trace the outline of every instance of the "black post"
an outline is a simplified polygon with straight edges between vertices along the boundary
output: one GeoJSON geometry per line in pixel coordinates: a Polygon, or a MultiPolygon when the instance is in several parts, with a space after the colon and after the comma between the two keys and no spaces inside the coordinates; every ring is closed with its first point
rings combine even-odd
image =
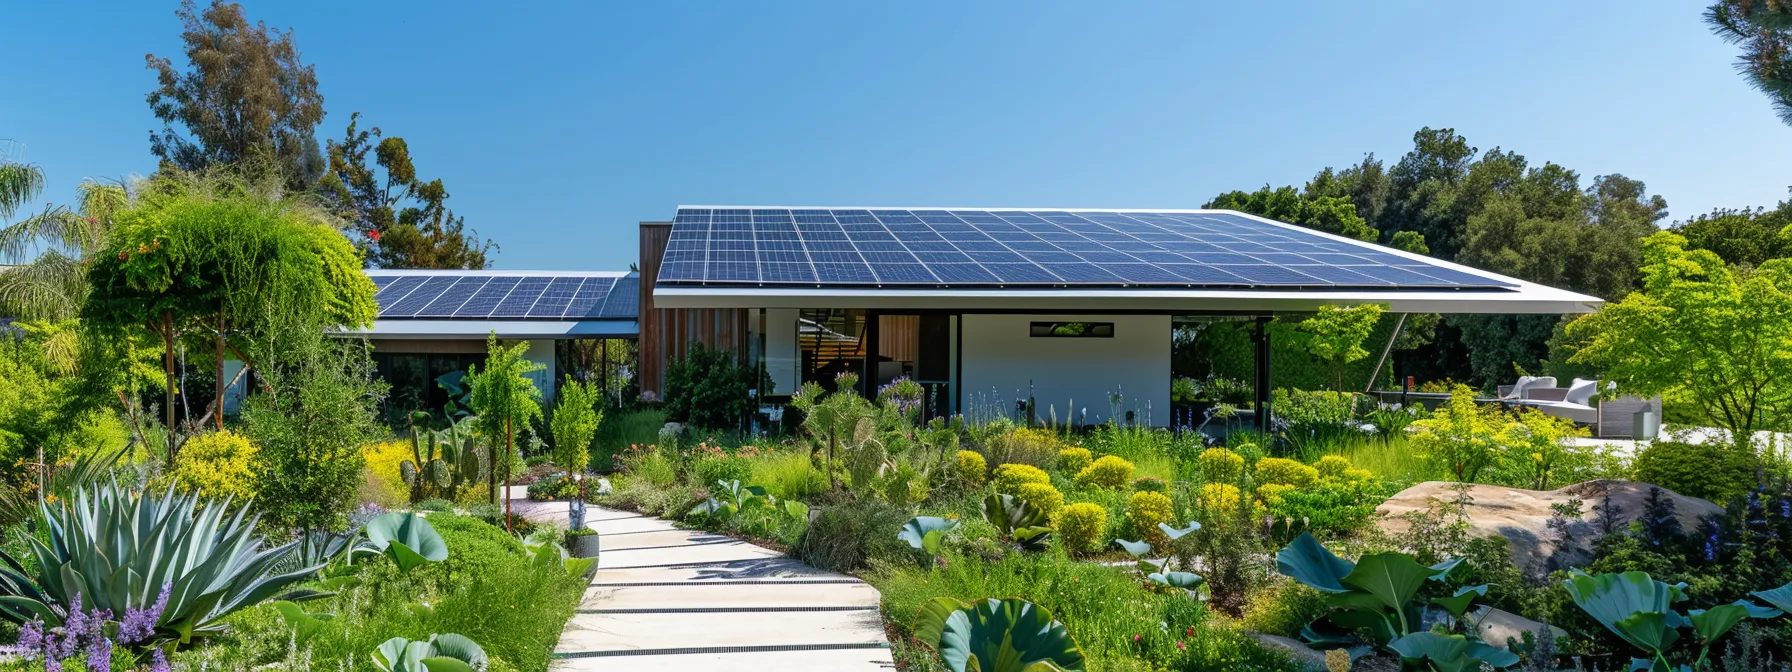
{"type": "Polygon", "coordinates": [[[877,379],[878,363],[878,355],[880,348],[880,335],[879,314],[874,311],[865,311],[864,335],[865,350],[863,362],[863,374],[861,378],[861,388],[866,399],[874,399],[879,383],[877,379]]]}
{"type": "Polygon", "coordinates": [[[1267,316],[1259,316],[1256,321],[1253,339],[1255,346],[1255,372],[1254,391],[1256,403],[1255,419],[1258,431],[1266,433],[1270,430],[1270,394],[1272,382],[1271,373],[1270,338],[1266,326],[1272,318],[1267,316]]]}

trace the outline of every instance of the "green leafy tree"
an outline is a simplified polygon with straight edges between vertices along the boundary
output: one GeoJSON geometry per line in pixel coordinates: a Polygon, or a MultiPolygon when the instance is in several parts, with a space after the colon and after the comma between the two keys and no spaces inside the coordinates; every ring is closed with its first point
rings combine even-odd
{"type": "Polygon", "coordinates": [[[1687,239],[1687,248],[1712,251],[1729,264],[1750,267],[1758,266],[1770,259],[1792,256],[1792,207],[1792,201],[1783,201],[1774,209],[1720,209],[1674,225],[1671,230],[1687,239]]]}
{"type": "Polygon", "coordinates": [[[169,58],[146,56],[147,67],[157,73],[159,84],[146,98],[155,116],[164,123],[164,131],[150,134],[152,151],[166,165],[190,171],[225,165],[249,171],[252,179],[277,174],[291,190],[309,189],[321,176],[325,167],[314,132],[325,115],[314,68],[302,63],[292,33],[274,30],[259,22],[251,24],[240,5],[215,0],[201,12],[193,0],[184,0],[177,14],[183,25],[183,50],[191,69],[183,73],[169,58]]]}
{"type": "Polygon", "coordinates": [[[1662,231],[1645,240],[1642,289],[1570,324],[1566,334],[1581,344],[1570,361],[1598,366],[1624,389],[1646,395],[1656,394],[1695,405],[1712,424],[1730,431],[1735,440],[1746,445],[1756,429],[1786,429],[1792,408],[1792,342],[1784,336],[1792,331],[1792,260],[1772,259],[1753,269],[1730,267],[1712,251],[1686,249],[1686,238],[1662,231]]]}
{"type": "Polygon", "coordinates": [[[1716,34],[1728,42],[1742,46],[1743,52],[1735,65],[1751,84],[1769,97],[1776,112],[1785,123],[1792,125],[1792,4],[1781,0],[1720,0],[1706,9],[1705,20],[1716,34]]]}
{"type": "Polygon", "coordinates": [[[356,230],[372,264],[388,268],[484,268],[489,265],[488,254],[497,247],[489,239],[481,243],[476,231],[465,231],[464,221],[444,205],[449,195],[440,179],[425,181],[418,177],[406,141],[398,136],[381,138],[381,129],[358,130],[359,113],[353,114],[342,140],[328,142],[328,171],[321,182],[321,190],[331,199],[333,209],[356,230]],[[374,165],[367,163],[371,153],[374,165]]]}
{"type": "MultiPolygon", "coordinates": [[[[318,223],[305,200],[226,180],[199,188],[168,187],[173,195],[160,195],[117,213],[115,226],[88,269],[89,294],[81,312],[87,326],[114,338],[140,329],[161,338],[163,345],[167,426],[173,429],[177,344],[185,333],[211,337],[221,405],[226,351],[250,366],[275,354],[267,351],[267,336],[275,325],[299,325],[316,330],[369,325],[376,314],[373,285],[361,271],[360,255],[336,229],[318,223]]],[[[170,462],[179,445],[169,442],[170,462]]]]}
{"type": "Polygon", "coordinates": [[[1313,316],[1299,323],[1295,328],[1303,348],[1318,359],[1331,363],[1334,371],[1335,390],[1343,392],[1343,372],[1347,364],[1367,357],[1370,353],[1362,345],[1374,330],[1383,312],[1382,306],[1375,304],[1364,304],[1350,307],[1324,306],[1313,316]]]}
{"type": "Polygon", "coordinates": [[[546,367],[525,359],[528,343],[519,343],[510,347],[503,346],[494,332],[488,336],[488,357],[483,370],[475,363],[468,372],[469,404],[476,415],[480,432],[491,444],[490,454],[504,456],[494,460],[489,483],[495,504],[501,497],[506,510],[506,526],[510,526],[510,498],[502,496],[500,483],[509,484],[512,457],[515,453],[515,435],[519,426],[526,428],[541,418],[540,391],[528,375],[546,367]]]}
{"type": "Polygon", "coordinates": [[[1349,198],[1342,196],[1328,196],[1302,193],[1290,185],[1273,189],[1266,185],[1255,192],[1234,191],[1219,195],[1202,207],[1237,210],[1304,227],[1366,241],[1374,241],[1378,235],[1356,211],[1356,206],[1349,198]]]}
{"type": "Polygon", "coordinates": [[[267,384],[264,390],[245,399],[242,414],[243,432],[259,447],[256,484],[256,507],[270,523],[294,530],[340,529],[355,501],[362,478],[361,446],[384,435],[376,417],[387,387],[375,377],[367,342],[332,336],[311,324],[288,322],[263,331],[268,345],[259,373],[267,384]]]}
{"type": "Polygon", "coordinates": [[[589,461],[589,448],[604,415],[599,408],[602,401],[602,392],[594,382],[576,380],[569,375],[558,391],[558,399],[549,424],[554,443],[554,463],[573,473],[584,472],[589,461]]]}
{"type": "Polygon", "coordinates": [[[1453,389],[1449,403],[1435,411],[1431,417],[1412,423],[1411,442],[1420,455],[1445,467],[1459,483],[1474,483],[1483,470],[1495,465],[1501,455],[1500,433],[1508,425],[1505,416],[1496,408],[1475,403],[1473,390],[1462,384],[1453,389]]]}
{"type": "Polygon", "coordinates": [[[731,352],[692,342],[684,357],[673,359],[667,366],[665,389],[666,411],[669,419],[707,429],[731,430],[738,429],[752,407],[750,392],[753,388],[754,372],[752,368],[742,366],[731,352]]]}

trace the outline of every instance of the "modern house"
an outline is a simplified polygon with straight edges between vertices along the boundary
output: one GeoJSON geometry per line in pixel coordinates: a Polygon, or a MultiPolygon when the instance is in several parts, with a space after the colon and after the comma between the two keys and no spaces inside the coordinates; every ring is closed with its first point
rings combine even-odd
{"type": "Polygon", "coordinates": [[[531,342],[530,356],[548,366],[540,381],[549,396],[569,345],[592,339],[633,339],[639,356],[630,373],[644,395],[663,394],[665,365],[695,342],[730,351],[765,372],[771,388],[756,391],[765,400],[786,397],[811,380],[830,387],[840,372],[858,373],[865,391],[905,376],[925,385],[931,413],[975,411],[978,406],[1030,397],[1041,408],[1049,403],[1092,424],[1114,419],[1168,424],[1172,325],[1188,320],[1256,320],[1258,327],[1257,397],[1266,403],[1273,380],[1262,324],[1278,313],[1310,312],[1323,305],[1380,304],[1395,313],[1584,313],[1596,309],[1599,299],[1247,214],[1220,210],[1082,210],[955,208],[841,208],[685,206],[670,221],[640,224],[640,272],[369,271],[379,289],[380,317],[370,330],[380,367],[398,393],[478,358],[487,333],[531,342]]]}

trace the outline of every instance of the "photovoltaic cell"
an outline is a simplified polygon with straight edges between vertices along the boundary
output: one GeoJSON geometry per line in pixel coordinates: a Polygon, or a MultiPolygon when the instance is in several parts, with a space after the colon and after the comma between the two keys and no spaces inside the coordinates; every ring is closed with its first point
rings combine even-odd
{"type": "MultiPolygon", "coordinates": [[[[686,208],[678,210],[658,275],[659,284],[838,286],[970,286],[1312,288],[1409,288],[1495,289],[1516,287],[1508,282],[1440,265],[1375,246],[1229,212],[1108,211],[1099,212],[870,209],[686,208]]],[[[381,291],[383,298],[398,286],[394,282],[381,291]]]]}
{"type": "Polygon", "coordinates": [[[638,276],[609,274],[503,275],[481,272],[381,273],[375,270],[369,277],[380,289],[376,297],[380,307],[379,319],[481,319],[550,320],[634,319],[638,311],[640,286],[638,276]]]}
{"type": "Polygon", "coordinates": [[[516,286],[490,313],[495,317],[525,317],[546,290],[552,279],[545,277],[523,277],[516,286]]]}

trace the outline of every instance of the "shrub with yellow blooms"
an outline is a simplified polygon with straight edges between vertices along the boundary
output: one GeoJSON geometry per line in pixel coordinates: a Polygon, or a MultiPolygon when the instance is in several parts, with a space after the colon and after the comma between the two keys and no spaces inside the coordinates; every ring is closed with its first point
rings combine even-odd
{"type": "Polygon", "coordinates": [[[1056,521],[1064,506],[1064,495],[1048,483],[1026,482],[1017,486],[1014,497],[1043,512],[1052,520],[1056,521]]]}
{"type": "Polygon", "coordinates": [[[1170,497],[1161,493],[1145,491],[1134,493],[1128,501],[1126,511],[1136,533],[1160,552],[1167,550],[1171,542],[1167,535],[1157,526],[1161,523],[1170,523],[1174,515],[1174,504],[1170,497]]]}
{"type": "Polygon", "coordinates": [[[1060,450],[1057,457],[1057,468],[1064,474],[1074,476],[1090,465],[1093,460],[1092,454],[1087,448],[1073,447],[1060,450]]]}
{"type": "Polygon", "coordinates": [[[1077,473],[1075,479],[1078,484],[1113,489],[1125,488],[1132,479],[1136,467],[1130,462],[1117,456],[1110,455],[1099,458],[1077,473]]]}
{"type": "Polygon", "coordinates": [[[362,452],[364,460],[364,483],[361,489],[360,498],[365,503],[373,503],[390,508],[398,507],[409,503],[411,489],[403,480],[400,464],[414,458],[412,443],[405,441],[387,441],[363,445],[362,452]]]}
{"type": "Polygon", "coordinates": [[[1236,486],[1225,483],[1211,483],[1202,487],[1197,497],[1198,502],[1202,509],[1211,513],[1220,514],[1230,514],[1236,511],[1242,500],[1241,490],[1236,486]]]}
{"type": "Polygon", "coordinates": [[[1348,458],[1338,455],[1325,455],[1312,465],[1322,479],[1339,479],[1343,477],[1345,471],[1353,467],[1348,458]]]}
{"type": "Polygon", "coordinates": [[[1282,503],[1284,494],[1296,490],[1295,486],[1273,483],[1267,483],[1258,486],[1256,492],[1258,499],[1268,505],[1274,506],[1282,503]]]}
{"type": "Polygon", "coordinates": [[[1211,448],[1202,452],[1197,459],[1200,475],[1206,483],[1236,483],[1241,479],[1245,466],[1245,461],[1242,456],[1226,448],[1211,448]]]}
{"type": "Polygon", "coordinates": [[[178,453],[177,467],[170,475],[176,487],[184,492],[196,492],[207,498],[220,500],[230,496],[240,503],[250,498],[255,490],[255,463],[259,449],[246,437],[228,429],[199,435],[188,440],[178,453]]]}
{"type": "Polygon", "coordinates": [[[1060,515],[1057,525],[1057,532],[1067,551],[1072,554],[1090,553],[1100,550],[1106,534],[1108,515],[1107,510],[1099,504],[1084,502],[1066,506],[1060,515]]]}
{"type": "Polygon", "coordinates": [[[961,450],[956,453],[955,465],[959,478],[972,489],[979,489],[987,482],[988,474],[987,464],[983,456],[977,452],[966,450],[961,450]]]}
{"type": "Polygon", "coordinates": [[[1003,464],[996,467],[993,473],[995,490],[1000,493],[1013,495],[1018,494],[1019,486],[1026,483],[1033,483],[1050,484],[1050,477],[1046,472],[1034,466],[1023,464],[1003,464]]]}
{"type": "Polygon", "coordinates": [[[1266,457],[1256,463],[1254,474],[1258,483],[1287,485],[1296,488],[1311,486],[1319,480],[1319,472],[1315,468],[1291,459],[1266,457]]]}

